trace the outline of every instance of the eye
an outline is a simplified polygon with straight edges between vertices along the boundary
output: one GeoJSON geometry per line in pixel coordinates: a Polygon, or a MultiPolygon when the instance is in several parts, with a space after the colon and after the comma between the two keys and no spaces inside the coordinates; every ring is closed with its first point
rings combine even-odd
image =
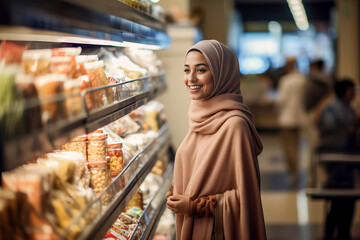
{"type": "Polygon", "coordinates": [[[189,69],[185,68],[184,71],[185,73],[189,73],[191,71],[189,69]]]}
{"type": "Polygon", "coordinates": [[[197,72],[201,73],[205,73],[207,70],[204,68],[200,68],[196,70],[198,71],[197,72]]]}

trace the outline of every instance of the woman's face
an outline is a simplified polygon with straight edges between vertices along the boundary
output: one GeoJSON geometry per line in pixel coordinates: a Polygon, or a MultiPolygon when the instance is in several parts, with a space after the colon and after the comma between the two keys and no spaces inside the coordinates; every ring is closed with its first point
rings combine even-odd
{"type": "Polygon", "coordinates": [[[196,51],[192,51],[187,54],[185,61],[184,68],[184,82],[190,94],[191,100],[199,100],[208,98],[213,91],[214,87],[213,77],[205,58],[202,53],[196,51]]]}

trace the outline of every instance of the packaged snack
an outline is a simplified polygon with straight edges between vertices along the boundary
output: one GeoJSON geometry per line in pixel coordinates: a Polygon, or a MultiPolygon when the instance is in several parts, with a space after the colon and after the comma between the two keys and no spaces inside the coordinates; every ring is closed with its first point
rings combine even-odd
{"type": "Polygon", "coordinates": [[[40,49],[38,50],[27,50],[23,52],[22,59],[22,65],[23,69],[26,74],[30,74],[35,76],[44,75],[50,73],[50,61],[52,54],[52,53],[51,49],[40,49]]]}
{"type": "MultiPolygon", "coordinates": [[[[92,88],[97,88],[103,86],[105,86],[109,84],[107,77],[104,71],[103,66],[104,66],[103,61],[96,61],[98,62],[94,62],[84,63],[85,68],[89,77],[89,81],[91,89],[92,88]]],[[[113,93],[111,88],[106,88],[105,90],[103,89],[96,90],[87,94],[91,95],[93,102],[93,104],[95,108],[99,108],[105,105],[109,104],[113,102],[113,93]]]]}
{"type": "Polygon", "coordinates": [[[98,162],[87,163],[87,166],[89,170],[90,174],[90,186],[94,191],[97,195],[100,195],[108,185],[111,181],[108,168],[108,163],[105,161],[96,161],[98,162]]]}
{"type": "Polygon", "coordinates": [[[87,156],[87,135],[81,135],[71,139],[70,142],[69,142],[62,146],[62,149],[68,151],[80,152],[81,153],[85,156],[85,160],[87,156]]]}
{"type": "Polygon", "coordinates": [[[137,219],[139,219],[143,212],[143,210],[141,208],[134,206],[132,207],[127,210],[126,210],[125,214],[126,214],[137,219]]]}
{"type": "Polygon", "coordinates": [[[63,86],[65,79],[66,81],[67,76],[63,74],[49,74],[35,78],[35,83],[36,89],[38,93],[41,106],[41,115],[42,121],[45,125],[50,122],[55,122],[63,116],[64,114],[63,100],[61,98],[61,94],[63,91],[63,86]]]}
{"type": "Polygon", "coordinates": [[[28,234],[26,230],[29,226],[29,220],[28,222],[30,208],[27,199],[26,194],[20,192],[16,192],[0,188],[0,239],[10,239],[10,235],[14,239],[28,239],[28,234]]]}
{"type": "Polygon", "coordinates": [[[42,125],[41,118],[41,106],[40,108],[38,93],[35,85],[33,76],[22,73],[18,73],[15,77],[16,87],[25,100],[28,106],[24,108],[23,115],[23,119],[22,123],[24,127],[25,132],[28,133],[35,130],[40,129],[42,125]]]}
{"type": "Polygon", "coordinates": [[[82,48],[80,47],[75,47],[77,48],[71,47],[67,48],[55,48],[51,49],[52,53],[52,56],[76,56],[80,54],[82,50],[82,48]]]}
{"type": "Polygon", "coordinates": [[[88,140],[87,145],[87,158],[88,162],[105,161],[107,156],[106,152],[107,148],[107,134],[103,133],[99,133],[93,132],[95,133],[88,134],[87,137],[88,140]]]}
{"type": "Polygon", "coordinates": [[[0,60],[4,61],[6,63],[4,64],[15,63],[20,63],[21,61],[22,55],[25,50],[27,50],[28,46],[26,45],[21,45],[11,42],[6,41],[2,41],[0,45],[0,60]]]}
{"type": "Polygon", "coordinates": [[[68,79],[64,81],[64,85],[65,103],[65,112],[68,117],[73,117],[78,115],[82,113],[83,111],[83,104],[81,96],[81,82],[75,79],[68,79]]]}
{"type": "MultiPolygon", "coordinates": [[[[59,162],[58,167],[62,169],[57,169],[57,171],[60,175],[61,172],[65,175],[70,177],[66,177],[66,181],[70,182],[83,187],[88,187],[89,183],[89,175],[86,166],[86,160],[85,156],[81,152],[67,151],[55,151],[57,152],[47,154],[47,160],[43,161],[42,164],[49,164],[46,162],[53,161],[59,162]],[[73,162],[75,165],[75,170],[73,174],[73,162]],[[65,165],[66,161],[70,161],[70,163],[65,165]],[[68,169],[68,171],[64,170],[68,169]]],[[[39,159],[38,162],[39,164],[39,159]]]]}
{"type": "Polygon", "coordinates": [[[72,78],[77,78],[79,77],[87,74],[86,71],[84,64],[85,63],[98,61],[98,56],[96,55],[78,55],[80,56],[75,56],[75,60],[74,58],[75,64],[75,69],[73,69],[72,76],[72,78]]]}
{"type": "Polygon", "coordinates": [[[143,194],[141,190],[139,188],[131,200],[127,205],[124,211],[127,213],[128,210],[133,208],[134,207],[139,208],[137,209],[143,210],[143,194]]]}
{"type": "Polygon", "coordinates": [[[112,143],[107,145],[107,154],[110,158],[110,169],[112,177],[116,177],[123,169],[123,158],[122,147],[122,143],[112,143]]]}
{"type": "Polygon", "coordinates": [[[22,123],[22,118],[23,110],[25,106],[23,101],[21,101],[21,96],[16,88],[15,79],[16,72],[19,71],[19,67],[12,65],[13,66],[7,65],[0,72],[0,123],[1,131],[7,136],[12,136],[18,133],[21,133],[22,123]]]}
{"type": "Polygon", "coordinates": [[[30,232],[31,237],[36,237],[41,235],[49,237],[54,234],[53,230],[46,219],[46,215],[45,214],[48,208],[49,196],[50,196],[51,186],[54,186],[50,179],[53,179],[53,173],[51,169],[44,168],[33,164],[34,165],[27,165],[23,167],[20,167],[9,172],[3,172],[2,179],[3,187],[10,190],[15,191],[23,192],[27,196],[27,200],[30,206],[29,218],[29,222],[31,227],[30,232]]]}
{"type": "Polygon", "coordinates": [[[60,57],[52,57],[50,61],[50,65],[49,69],[50,73],[62,74],[66,74],[66,75],[70,74],[72,68],[73,60],[72,62],[72,57],[68,56],[62,56],[60,57]]]}

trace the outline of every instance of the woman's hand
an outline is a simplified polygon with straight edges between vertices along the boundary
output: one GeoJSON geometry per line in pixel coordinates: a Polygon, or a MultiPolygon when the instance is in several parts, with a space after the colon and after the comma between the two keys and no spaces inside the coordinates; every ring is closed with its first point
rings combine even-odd
{"type": "Polygon", "coordinates": [[[167,207],[171,210],[177,214],[189,215],[189,214],[190,196],[180,195],[174,195],[167,198],[167,207]]]}

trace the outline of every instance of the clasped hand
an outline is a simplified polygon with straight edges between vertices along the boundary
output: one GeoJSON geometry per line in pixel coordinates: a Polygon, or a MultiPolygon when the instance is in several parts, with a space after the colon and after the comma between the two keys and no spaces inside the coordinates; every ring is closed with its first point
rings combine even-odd
{"type": "Polygon", "coordinates": [[[167,207],[171,210],[177,214],[189,215],[190,211],[189,210],[190,202],[190,198],[189,196],[181,195],[172,195],[167,198],[167,207]]]}

